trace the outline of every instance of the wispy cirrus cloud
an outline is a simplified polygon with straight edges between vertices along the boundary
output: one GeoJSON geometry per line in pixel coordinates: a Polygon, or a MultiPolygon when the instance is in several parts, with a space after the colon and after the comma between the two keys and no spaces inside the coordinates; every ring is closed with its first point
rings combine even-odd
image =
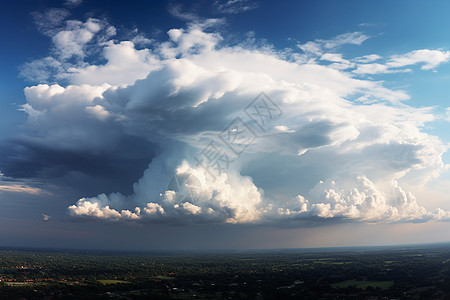
{"type": "Polygon", "coordinates": [[[46,193],[46,192],[39,188],[28,185],[27,183],[23,181],[15,180],[11,178],[5,177],[0,171],[0,192],[9,192],[20,193],[35,194],[39,194],[46,193]]]}
{"type": "Polygon", "coordinates": [[[377,74],[401,72],[408,72],[412,69],[402,68],[417,65],[421,65],[421,70],[431,70],[437,68],[441,64],[448,62],[450,59],[450,51],[422,49],[423,50],[416,50],[400,55],[393,55],[383,63],[377,63],[359,64],[353,73],[358,74],[377,74]]]}
{"type": "Polygon", "coordinates": [[[397,68],[417,64],[423,64],[421,67],[422,70],[429,70],[435,68],[441,64],[450,61],[450,51],[433,50],[423,49],[421,50],[415,50],[402,55],[396,55],[392,56],[386,64],[392,68],[397,68]]]}
{"type": "Polygon", "coordinates": [[[248,11],[253,10],[259,7],[258,3],[254,1],[250,0],[215,0],[213,6],[216,11],[216,12],[224,14],[236,14],[248,11]]]}
{"type": "Polygon", "coordinates": [[[371,54],[354,58],[350,60],[344,59],[341,53],[330,53],[329,51],[336,51],[336,48],[346,44],[356,45],[360,45],[370,37],[361,32],[353,32],[336,36],[328,40],[317,39],[303,44],[296,45],[304,51],[306,57],[302,59],[305,61],[317,59],[333,62],[332,68],[341,69],[348,69],[353,68],[352,73],[360,75],[368,74],[367,75],[408,72],[412,71],[410,67],[417,65],[421,65],[421,70],[431,70],[436,69],[440,64],[447,63],[450,59],[450,51],[425,49],[415,50],[402,54],[393,55],[387,58],[384,58],[377,54],[371,54]]]}
{"type": "Polygon", "coordinates": [[[39,194],[43,191],[41,189],[27,186],[25,185],[20,185],[14,184],[8,185],[0,184],[0,191],[11,192],[16,192],[34,194],[39,194]]]}
{"type": "Polygon", "coordinates": [[[75,7],[80,5],[83,1],[84,0],[67,0],[64,2],[64,6],[65,5],[69,7],[75,7]]]}
{"type": "Polygon", "coordinates": [[[319,55],[323,53],[330,50],[341,46],[347,44],[356,45],[360,45],[366,40],[370,37],[361,32],[357,31],[355,32],[342,34],[327,40],[319,39],[313,40],[315,41],[310,41],[304,44],[298,44],[297,46],[305,52],[308,53],[319,55]]]}

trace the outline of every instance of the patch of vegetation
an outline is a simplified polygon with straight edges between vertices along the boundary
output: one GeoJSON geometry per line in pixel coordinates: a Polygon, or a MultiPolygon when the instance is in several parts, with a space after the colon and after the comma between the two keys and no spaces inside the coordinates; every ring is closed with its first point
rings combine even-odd
{"type": "Polygon", "coordinates": [[[394,281],[366,281],[350,280],[346,280],[346,281],[335,283],[331,285],[332,288],[337,289],[341,289],[353,286],[357,288],[365,290],[369,287],[375,288],[373,289],[379,288],[384,291],[387,290],[394,285],[394,281]]]}
{"type": "Polygon", "coordinates": [[[96,280],[100,283],[105,285],[118,284],[128,284],[132,282],[121,280],[110,280],[106,279],[108,280],[96,280]]]}
{"type": "Polygon", "coordinates": [[[158,276],[153,276],[152,279],[167,280],[173,280],[176,278],[174,277],[165,276],[161,275],[156,275],[158,276]]]}

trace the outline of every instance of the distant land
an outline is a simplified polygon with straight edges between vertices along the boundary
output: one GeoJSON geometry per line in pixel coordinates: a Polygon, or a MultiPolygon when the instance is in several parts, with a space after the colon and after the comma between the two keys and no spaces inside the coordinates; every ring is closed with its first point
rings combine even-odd
{"type": "Polygon", "coordinates": [[[0,248],[0,299],[149,299],[288,299],[292,298],[313,299],[367,299],[447,299],[450,295],[450,243],[435,243],[431,244],[355,247],[244,250],[129,251],[50,249],[17,249],[5,247],[0,248]]]}

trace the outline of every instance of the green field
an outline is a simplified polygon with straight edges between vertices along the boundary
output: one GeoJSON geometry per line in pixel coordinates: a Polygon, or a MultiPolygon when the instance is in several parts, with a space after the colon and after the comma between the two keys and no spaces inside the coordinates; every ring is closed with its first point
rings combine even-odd
{"type": "Polygon", "coordinates": [[[100,283],[105,285],[118,284],[126,284],[130,283],[129,281],[117,280],[96,280],[100,283]]]}
{"type": "Polygon", "coordinates": [[[174,277],[165,276],[161,275],[156,275],[158,276],[153,276],[152,279],[167,280],[173,280],[176,278],[174,277]]]}
{"type": "Polygon", "coordinates": [[[34,283],[32,282],[5,282],[6,285],[11,286],[27,286],[34,285],[34,283]]]}
{"type": "Polygon", "coordinates": [[[331,287],[337,289],[342,288],[346,288],[350,286],[354,286],[357,288],[364,289],[364,290],[368,288],[369,286],[375,288],[379,288],[382,290],[388,290],[394,283],[394,281],[364,281],[350,280],[346,280],[348,281],[344,281],[332,284],[331,287]]]}

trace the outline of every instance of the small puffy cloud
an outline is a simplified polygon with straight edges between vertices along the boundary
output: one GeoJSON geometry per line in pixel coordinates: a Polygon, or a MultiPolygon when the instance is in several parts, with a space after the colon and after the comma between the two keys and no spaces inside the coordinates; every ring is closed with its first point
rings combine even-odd
{"type": "Polygon", "coordinates": [[[371,62],[378,60],[382,58],[380,55],[374,54],[369,54],[371,55],[366,55],[359,57],[355,58],[354,61],[362,63],[366,63],[371,62]]]}
{"type": "Polygon", "coordinates": [[[149,46],[153,42],[151,39],[147,38],[142,34],[140,34],[142,33],[138,34],[131,39],[131,41],[134,45],[142,47],[149,46]]]}
{"type": "Polygon", "coordinates": [[[299,44],[298,47],[302,50],[307,53],[310,53],[320,55],[322,52],[321,46],[316,42],[309,41],[304,44],[299,44]]]}
{"type": "Polygon", "coordinates": [[[388,71],[388,66],[381,64],[377,63],[373,63],[371,64],[362,64],[358,65],[356,69],[352,72],[354,73],[359,74],[372,74],[387,73],[388,71]]]}
{"type": "Polygon", "coordinates": [[[292,130],[290,130],[287,126],[281,125],[277,125],[279,126],[275,126],[274,128],[276,131],[285,132],[296,132],[292,130]]]}
{"type": "Polygon", "coordinates": [[[42,214],[42,220],[45,222],[50,220],[51,218],[51,216],[44,214],[42,214]]]}
{"type": "Polygon", "coordinates": [[[344,59],[343,59],[341,54],[331,53],[327,53],[323,55],[322,55],[320,59],[323,60],[334,62],[345,63],[349,63],[349,61],[344,59]]]}
{"type": "Polygon", "coordinates": [[[159,67],[155,55],[150,53],[149,49],[136,50],[135,45],[142,47],[148,45],[151,41],[135,31],[130,37],[130,41],[123,41],[117,43],[112,39],[116,34],[116,28],[110,25],[104,20],[89,18],[84,22],[77,20],[64,20],[68,15],[63,15],[60,20],[52,25],[51,31],[45,31],[52,39],[52,48],[51,55],[43,58],[39,58],[26,63],[20,67],[20,75],[31,82],[45,83],[56,82],[69,82],[77,84],[101,84],[105,83],[122,85],[132,83],[143,78],[152,70],[159,67]],[[92,65],[86,61],[91,58],[101,56],[107,63],[103,65],[92,65]]]}
{"type": "Polygon", "coordinates": [[[138,79],[142,79],[146,77],[150,71],[160,67],[160,64],[154,55],[152,55],[148,49],[137,50],[133,42],[129,41],[123,41],[117,44],[111,42],[106,45],[103,50],[103,55],[108,63],[99,66],[95,65],[88,66],[74,67],[70,68],[65,75],[70,81],[76,84],[82,84],[99,85],[106,83],[113,85],[119,85],[132,84],[138,79]]]}
{"type": "Polygon", "coordinates": [[[55,50],[58,56],[65,60],[74,57],[84,58],[85,53],[83,49],[87,43],[91,41],[96,33],[103,27],[99,20],[95,19],[89,19],[84,23],[78,21],[68,20],[65,30],[60,31],[52,37],[53,42],[55,46],[55,50]]]}

